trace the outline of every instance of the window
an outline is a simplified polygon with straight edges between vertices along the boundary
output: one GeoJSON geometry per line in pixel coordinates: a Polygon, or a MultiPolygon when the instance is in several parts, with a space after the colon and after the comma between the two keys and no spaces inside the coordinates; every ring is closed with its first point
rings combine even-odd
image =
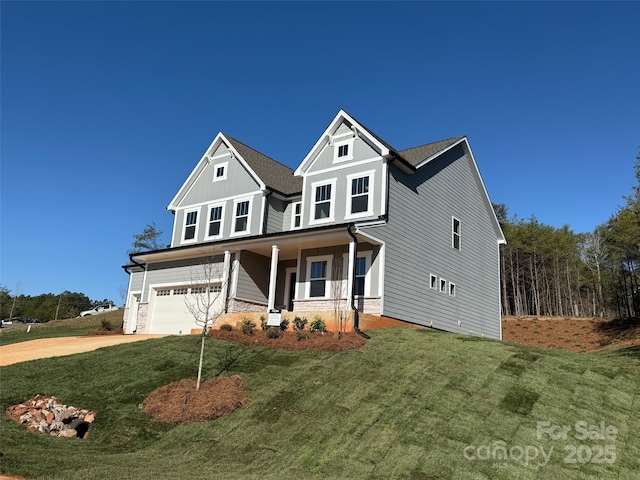
{"type": "Polygon", "coordinates": [[[321,256],[307,257],[306,274],[306,298],[328,298],[330,294],[329,286],[332,269],[332,262],[333,258],[330,254],[321,256]]]}
{"type": "Polygon", "coordinates": [[[356,260],[355,271],[356,269],[355,280],[355,294],[361,296],[365,296],[365,281],[367,270],[367,257],[358,257],[356,260]]]}
{"type": "Polygon", "coordinates": [[[311,263],[310,272],[310,297],[325,297],[326,293],[326,289],[327,261],[316,261],[311,263]]]}
{"type": "Polygon", "coordinates": [[[344,135],[341,135],[341,140],[335,142],[334,147],[334,163],[342,162],[354,159],[353,158],[353,139],[352,134],[347,134],[348,138],[345,139],[344,135]]]}
{"type": "Polygon", "coordinates": [[[312,183],[313,200],[312,204],[311,217],[309,223],[312,224],[326,223],[334,220],[334,213],[335,205],[334,196],[336,181],[338,179],[333,179],[329,181],[317,182],[312,183]]]}
{"type": "Polygon", "coordinates": [[[171,292],[170,289],[163,289],[161,290],[157,290],[156,293],[157,296],[169,296],[171,292]]]}
{"type": "Polygon", "coordinates": [[[173,290],[173,295],[186,295],[188,292],[188,288],[177,288],[173,290]]]}
{"type": "Polygon", "coordinates": [[[302,203],[300,202],[294,202],[293,205],[292,225],[292,229],[300,228],[301,226],[302,212],[302,203]]]}
{"type": "Polygon", "coordinates": [[[440,281],[440,292],[446,292],[446,280],[441,278],[440,281]]]}
{"type": "Polygon", "coordinates": [[[208,238],[219,237],[222,235],[222,220],[223,208],[222,204],[217,206],[211,206],[209,210],[209,215],[207,235],[208,238]]]}
{"type": "Polygon", "coordinates": [[[338,148],[338,157],[344,157],[348,155],[349,151],[349,145],[347,144],[343,145],[340,145],[338,148]]]}
{"type": "Polygon", "coordinates": [[[437,289],[437,276],[432,274],[430,276],[430,288],[433,289],[437,289]]]}
{"type": "Polygon", "coordinates": [[[449,284],[449,295],[451,296],[455,296],[456,292],[455,284],[451,282],[449,284]]]}
{"type": "Polygon", "coordinates": [[[250,200],[245,200],[243,201],[238,201],[235,206],[235,211],[234,232],[247,232],[249,229],[249,220],[250,200]]]}
{"type": "Polygon", "coordinates": [[[461,234],[461,225],[459,220],[454,217],[452,219],[452,247],[455,249],[460,250],[461,234]]]}
{"type": "Polygon", "coordinates": [[[227,179],[228,162],[223,162],[225,163],[220,163],[213,166],[214,172],[213,178],[213,182],[221,181],[227,179]]]}
{"type": "Polygon", "coordinates": [[[196,240],[198,210],[186,212],[185,221],[184,234],[183,241],[196,240]]]}
{"type": "Polygon", "coordinates": [[[354,214],[368,211],[369,189],[369,176],[356,178],[351,180],[351,213],[354,214]]]}

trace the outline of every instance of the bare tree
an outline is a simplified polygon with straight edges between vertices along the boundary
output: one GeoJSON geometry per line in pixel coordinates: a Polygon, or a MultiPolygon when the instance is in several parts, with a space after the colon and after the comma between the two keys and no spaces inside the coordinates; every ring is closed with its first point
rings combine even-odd
{"type": "Polygon", "coordinates": [[[215,323],[218,318],[224,311],[224,301],[221,297],[226,289],[228,281],[222,280],[225,278],[224,274],[225,264],[220,255],[212,253],[201,257],[200,265],[191,269],[190,293],[185,299],[185,304],[189,312],[194,318],[196,325],[202,328],[200,339],[200,350],[196,388],[198,391],[201,383],[205,341],[208,331],[215,323]]]}

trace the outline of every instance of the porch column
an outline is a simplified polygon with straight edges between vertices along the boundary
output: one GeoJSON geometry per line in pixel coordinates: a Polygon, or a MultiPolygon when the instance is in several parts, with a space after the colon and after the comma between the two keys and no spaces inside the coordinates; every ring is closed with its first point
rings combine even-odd
{"type": "Polygon", "coordinates": [[[348,261],[347,289],[346,294],[347,308],[351,310],[351,301],[353,293],[354,277],[354,269],[356,250],[356,244],[352,237],[349,242],[348,261]]]}
{"type": "Polygon", "coordinates": [[[221,294],[223,301],[223,305],[224,305],[222,313],[226,313],[227,309],[227,301],[229,288],[230,276],[230,258],[231,254],[228,250],[224,252],[223,275],[221,289],[221,294]]]}
{"type": "Polygon", "coordinates": [[[277,275],[278,261],[278,256],[279,250],[277,245],[272,245],[271,261],[270,270],[269,290],[268,301],[268,310],[273,309],[275,304],[275,296],[277,275]]]}

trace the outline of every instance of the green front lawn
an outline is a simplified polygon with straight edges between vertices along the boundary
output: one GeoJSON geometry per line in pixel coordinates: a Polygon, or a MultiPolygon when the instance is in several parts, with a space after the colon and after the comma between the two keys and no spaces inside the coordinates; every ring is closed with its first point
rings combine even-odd
{"type": "Polygon", "coordinates": [[[223,357],[228,348],[248,348],[244,357],[230,372],[240,374],[248,391],[249,405],[213,422],[172,427],[152,422],[139,407],[147,394],[159,386],[196,374],[198,336],[168,337],[117,346],[77,355],[34,361],[0,368],[0,409],[38,394],[55,395],[62,402],[98,412],[87,440],[42,437],[27,431],[4,416],[0,421],[0,470],[30,478],[91,479],[313,479],[317,478],[372,479],[635,479],[640,469],[640,414],[637,407],[640,396],[639,347],[593,354],[552,351],[422,329],[392,328],[370,331],[371,338],[363,349],[340,352],[299,352],[235,346],[218,340],[209,340],[205,371],[217,371],[216,352],[223,357]],[[606,438],[580,439],[583,427],[602,424],[618,430],[606,438]],[[566,438],[553,439],[547,431],[553,427],[569,427],[566,438]],[[500,445],[507,447],[507,459],[492,458],[500,445]]]}

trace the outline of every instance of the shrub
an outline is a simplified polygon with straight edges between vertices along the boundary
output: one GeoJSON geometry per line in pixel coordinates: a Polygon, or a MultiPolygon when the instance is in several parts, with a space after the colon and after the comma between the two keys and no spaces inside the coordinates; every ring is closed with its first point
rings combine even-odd
{"type": "Polygon", "coordinates": [[[305,333],[301,331],[297,331],[296,334],[297,340],[299,341],[303,341],[308,339],[308,335],[305,333]]]}
{"type": "Polygon", "coordinates": [[[280,337],[282,333],[280,329],[275,327],[271,327],[266,330],[266,334],[267,338],[272,339],[276,339],[280,337]]]}
{"type": "Polygon", "coordinates": [[[268,322],[267,318],[263,315],[260,316],[260,321],[261,329],[264,331],[268,330],[269,326],[268,328],[267,322],[268,322]]]}
{"type": "Polygon", "coordinates": [[[326,332],[326,325],[324,321],[318,316],[316,316],[313,322],[312,321],[309,328],[310,332],[319,332],[323,333],[326,332]]]}
{"type": "Polygon", "coordinates": [[[101,328],[102,330],[111,331],[113,330],[113,327],[111,323],[105,319],[102,319],[101,322],[101,328]]]}
{"type": "Polygon", "coordinates": [[[287,330],[290,323],[290,322],[287,317],[282,317],[282,319],[279,326],[280,330],[285,331],[287,330]]]}
{"type": "Polygon", "coordinates": [[[228,331],[232,331],[233,330],[232,325],[228,324],[223,324],[220,326],[220,330],[228,331]]]}
{"type": "Polygon", "coordinates": [[[298,316],[296,316],[293,321],[295,330],[302,331],[307,323],[309,321],[305,318],[301,318],[298,316]]]}
{"type": "Polygon", "coordinates": [[[256,327],[256,323],[252,320],[249,318],[244,317],[241,324],[242,333],[246,335],[252,335],[254,332],[256,327]]]}

